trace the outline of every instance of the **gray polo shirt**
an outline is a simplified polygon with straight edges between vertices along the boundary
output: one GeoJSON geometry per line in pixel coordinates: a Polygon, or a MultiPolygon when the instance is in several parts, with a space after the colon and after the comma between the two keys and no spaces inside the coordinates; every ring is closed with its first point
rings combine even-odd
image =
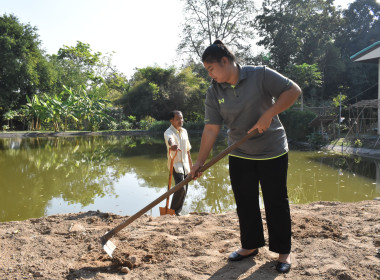
{"type": "MultiPolygon", "coordinates": [[[[235,87],[225,83],[217,83],[214,81],[207,91],[205,105],[205,123],[210,124],[221,125],[225,124],[228,129],[228,141],[230,145],[244,137],[248,131],[257,122],[260,117],[274,102],[283,92],[291,87],[292,81],[273,70],[264,66],[253,67],[253,66],[240,67],[239,81],[235,87]]],[[[263,133],[257,136],[251,138],[236,149],[229,155],[250,159],[268,159],[280,156],[288,152],[288,146],[285,131],[277,115],[272,120],[270,127],[263,133]]]]}

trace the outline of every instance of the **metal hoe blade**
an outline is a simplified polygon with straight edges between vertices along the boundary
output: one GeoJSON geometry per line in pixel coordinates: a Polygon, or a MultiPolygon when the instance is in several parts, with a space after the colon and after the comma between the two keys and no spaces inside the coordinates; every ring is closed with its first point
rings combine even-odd
{"type": "Polygon", "coordinates": [[[112,254],[116,247],[115,243],[114,245],[109,239],[103,246],[103,248],[110,257],[112,258],[112,254]]]}

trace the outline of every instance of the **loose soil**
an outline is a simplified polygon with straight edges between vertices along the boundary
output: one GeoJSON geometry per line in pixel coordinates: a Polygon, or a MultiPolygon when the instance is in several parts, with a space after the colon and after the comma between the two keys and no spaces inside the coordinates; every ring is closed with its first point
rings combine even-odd
{"type": "MultiPolygon", "coordinates": [[[[99,238],[128,217],[94,211],[80,213],[56,215],[35,219],[0,223],[0,279],[132,279],[258,279],[262,280],[285,279],[337,279],[341,280],[360,279],[380,279],[380,260],[379,256],[380,240],[380,201],[373,200],[354,203],[318,202],[305,205],[291,205],[293,239],[292,252],[293,265],[289,274],[279,274],[274,270],[277,254],[269,251],[267,246],[261,248],[258,255],[231,264],[227,260],[229,253],[240,247],[238,221],[235,212],[220,214],[194,213],[182,216],[169,216],[153,217],[144,215],[125,228],[110,240],[117,246],[112,259],[104,252],[99,238]]],[[[263,218],[265,224],[265,212],[263,218]]]]}

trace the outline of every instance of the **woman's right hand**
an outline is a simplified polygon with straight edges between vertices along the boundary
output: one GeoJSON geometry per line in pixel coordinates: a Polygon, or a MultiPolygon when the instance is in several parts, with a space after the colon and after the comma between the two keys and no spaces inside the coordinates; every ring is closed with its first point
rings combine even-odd
{"type": "Polygon", "coordinates": [[[206,124],[203,131],[202,136],[200,148],[197,161],[194,163],[189,174],[190,174],[195,181],[198,178],[202,175],[202,172],[199,172],[199,170],[207,159],[210,152],[215,142],[215,141],[220,129],[220,125],[218,125],[206,124]]]}
{"type": "Polygon", "coordinates": [[[191,168],[190,172],[190,176],[195,180],[201,176],[202,176],[202,172],[197,171],[204,165],[197,161],[194,163],[191,168]]]}

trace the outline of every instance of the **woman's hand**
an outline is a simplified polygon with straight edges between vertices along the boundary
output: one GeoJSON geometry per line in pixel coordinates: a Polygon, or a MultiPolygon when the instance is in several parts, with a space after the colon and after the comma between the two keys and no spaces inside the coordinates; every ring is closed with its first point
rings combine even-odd
{"type": "Polygon", "coordinates": [[[201,176],[202,176],[202,172],[197,171],[204,165],[198,162],[195,162],[192,166],[190,172],[190,176],[195,180],[201,176]]]}
{"type": "Polygon", "coordinates": [[[220,125],[206,124],[203,131],[202,136],[200,148],[198,155],[198,159],[197,160],[193,165],[190,172],[191,177],[195,180],[201,176],[202,172],[197,171],[202,167],[204,163],[207,159],[210,152],[213,146],[220,129],[220,125]]]}
{"type": "Polygon", "coordinates": [[[293,83],[291,87],[287,90],[283,92],[272,106],[261,116],[257,122],[248,132],[249,133],[257,128],[259,133],[262,133],[268,129],[271,123],[273,117],[284,111],[294,104],[297,99],[302,92],[297,84],[293,83]]]}
{"type": "Polygon", "coordinates": [[[257,122],[248,132],[249,133],[256,129],[257,129],[260,134],[266,131],[270,126],[272,119],[272,117],[271,116],[264,113],[259,119],[257,122]]]}

